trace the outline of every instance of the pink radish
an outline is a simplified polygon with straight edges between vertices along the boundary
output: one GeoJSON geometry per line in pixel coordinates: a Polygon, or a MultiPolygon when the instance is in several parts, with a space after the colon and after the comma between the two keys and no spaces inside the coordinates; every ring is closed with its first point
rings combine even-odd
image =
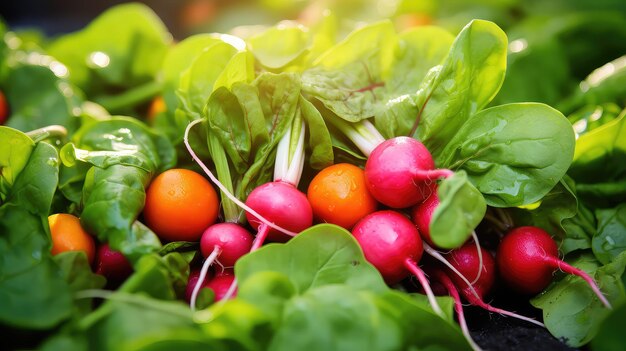
{"type": "MultiPolygon", "coordinates": [[[[200,269],[194,269],[190,271],[190,272],[185,292],[185,300],[190,303],[191,297],[194,289],[198,283],[198,279],[200,275],[200,269]]],[[[212,279],[213,275],[212,271],[208,271],[204,281],[201,285],[200,289],[205,288],[211,278],[212,279]]]]}
{"type": "Polygon", "coordinates": [[[380,202],[392,208],[406,208],[421,202],[431,193],[430,185],[438,178],[451,176],[453,172],[446,169],[435,169],[434,161],[430,153],[424,145],[416,139],[402,136],[386,140],[376,147],[369,156],[365,168],[366,184],[371,194],[380,202]]]}
{"type": "Polygon", "coordinates": [[[531,318],[523,316],[509,311],[494,307],[484,302],[484,296],[488,294],[492,288],[495,282],[496,271],[494,259],[490,253],[482,247],[479,250],[474,243],[467,243],[460,248],[451,251],[446,256],[453,267],[460,273],[462,277],[449,271],[448,273],[449,277],[459,289],[462,296],[471,304],[482,308],[488,311],[505,315],[527,321],[531,323],[543,326],[543,324],[531,318]],[[473,279],[477,277],[470,287],[467,283],[467,279],[473,279]]]}
{"type": "Polygon", "coordinates": [[[195,311],[195,303],[199,292],[205,281],[208,270],[212,263],[216,261],[224,267],[232,267],[239,258],[250,251],[253,244],[253,240],[251,234],[239,225],[232,223],[221,223],[210,226],[206,229],[202,235],[200,243],[202,253],[206,258],[190,298],[190,307],[195,311]]]}
{"type": "Polygon", "coordinates": [[[537,227],[529,226],[524,226],[513,229],[502,239],[497,252],[497,264],[502,278],[512,289],[525,294],[537,294],[547,287],[552,280],[553,273],[558,269],[566,273],[576,275],[585,280],[599,299],[609,309],[611,305],[592,278],[584,271],[570,265],[558,258],[558,248],[551,236],[545,231],[537,227]]]}
{"type": "Polygon", "coordinates": [[[418,231],[411,221],[400,213],[389,210],[373,212],[360,220],[353,228],[352,233],[359,243],[368,262],[372,264],[381,274],[387,284],[395,284],[412,273],[417,277],[425,292],[434,311],[440,315],[444,315],[437,302],[426,277],[421,269],[417,266],[417,262],[422,258],[423,248],[418,231]]]}
{"type": "MultiPolygon", "coordinates": [[[[293,185],[289,183],[281,181],[276,181],[261,185],[253,190],[249,195],[245,203],[259,214],[273,223],[292,232],[297,233],[311,226],[313,221],[313,214],[311,206],[307,199],[305,194],[301,192],[293,185]]],[[[257,236],[262,235],[266,231],[267,238],[272,241],[286,242],[291,236],[269,227],[261,222],[258,217],[246,211],[246,217],[248,221],[253,228],[258,230],[257,236]]]]}
{"type": "MultiPolygon", "coordinates": [[[[230,298],[232,294],[228,295],[231,287],[235,282],[235,276],[232,274],[222,274],[216,276],[207,283],[206,287],[213,290],[215,298],[215,302],[230,298]]],[[[235,290],[233,294],[236,294],[236,287],[235,290]]]]}
{"type": "Polygon", "coordinates": [[[119,284],[132,274],[133,268],[128,260],[121,252],[112,250],[107,242],[99,246],[97,251],[94,265],[95,269],[95,273],[105,276],[110,284],[119,284]]]}
{"type": "Polygon", "coordinates": [[[413,207],[411,212],[411,216],[421,235],[422,239],[432,246],[437,246],[432,241],[430,234],[430,227],[431,219],[436,208],[440,203],[439,199],[437,195],[437,190],[435,186],[430,186],[430,195],[421,203],[413,207]]]}

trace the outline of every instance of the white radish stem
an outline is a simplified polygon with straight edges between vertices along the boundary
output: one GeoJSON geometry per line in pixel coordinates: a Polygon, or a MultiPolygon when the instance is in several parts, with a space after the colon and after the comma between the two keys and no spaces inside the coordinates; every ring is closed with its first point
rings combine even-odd
{"type": "Polygon", "coordinates": [[[475,231],[472,231],[472,237],[476,246],[478,259],[479,261],[479,269],[475,278],[470,286],[472,286],[480,279],[482,272],[482,271],[486,269],[484,266],[482,252],[481,248],[477,235],[475,231]]]}
{"type": "Polygon", "coordinates": [[[463,282],[467,284],[468,288],[475,297],[479,298],[478,294],[475,290],[473,286],[465,276],[457,269],[442,255],[437,251],[431,247],[425,242],[423,242],[424,251],[431,256],[442,263],[451,270],[463,280],[463,282]]]}
{"type": "Polygon", "coordinates": [[[417,265],[415,261],[409,258],[407,258],[404,262],[405,267],[416,277],[422,286],[425,292],[430,304],[432,308],[435,313],[443,318],[445,318],[444,314],[436,299],[436,298],[424,273],[417,265]]]}
{"type": "Polygon", "coordinates": [[[295,236],[297,233],[285,229],[271,222],[241,201],[230,192],[213,174],[208,168],[199,158],[190,146],[188,139],[189,132],[193,126],[203,122],[199,119],[191,122],[186,128],[183,141],[188,151],[193,158],[216,186],[232,201],[247,212],[251,214],[261,222],[274,229],[290,236],[295,236]]]}
{"type": "Polygon", "coordinates": [[[191,310],[194,311],[196,310],[196,302],[198,294],[202,286],[207,274],[208,270],[211,265],[217,258],[222,251],[221,247],[216,245],[211,254],[207,258],[204,263],[202,267],[197,281],[192,292],[190,303],[191,310]]]}

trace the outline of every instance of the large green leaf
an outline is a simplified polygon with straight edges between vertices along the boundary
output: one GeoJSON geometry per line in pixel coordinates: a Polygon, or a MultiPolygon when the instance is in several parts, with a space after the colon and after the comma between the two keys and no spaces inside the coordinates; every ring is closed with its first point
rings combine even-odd
{"type": "Polygon", "coordinates": [[[345,284],[361,290],[379,291],[386,291],[387,287],[376,269],[366,261],[358,244],[349,232],[337,226],[326,224],[319,224],[302,232],[285,244],[270,244],[241,258],[237,263],[235,267],[237,278],[243,284],[256,273],[264,271],[273,271],[285,274],[295,287],[296,292],[300,294],[315,287],[332,284],[345,284]]]}
{"type": "Polygon", "coordinates": [[[442,155],[442,166],[454,169],[462,169],[466,171],[470,180],[485,197],[488,205],[498,207],[509,207],[529,204],[540,200],[561,180],[571,163],[575,142],[574,133],[567,119],[558,111],[546,105],[532,103],[501,105],[486,109],[470,117],[447,145],[442,155]]]}
{"type": "Polygon", "coordinates": [[[12,128],[0,126],[0,138],[4,141],[0,146],[0,205],[4,202],[10,191],[17,177],[27,164],[32,151],[35,145],[31,139],[23,133],[12,128]]]}
{"type": "Polygon", "coordinates": [[[447,156],[442,151],[448,142],[465,123],[467,119],[486,106],[498,92],[505,76],[506,62],[507,38],[503,31],[494,23],[481,20],[472,20],[457,36],[443,64],[434,68],[425,79],[414,100],[419,111],[410,134],[422,141],[437,160],[447,156]]]}
{"type": "Polygon", "coordinates": [[[593,251],[598,260],[603,264],[607,264],[615,260],[622,252],[626,251],[626,202],[612,209],[601,209],[596,211],[596,216],[598,223],[597,233],[592,240],[592,245],[593,251]]]}
{"type": "MultiPolygon", "coordinates": [[[[569,275],[559,281],[551,285],[540,295],[530,301],[534,306],[543,310],[544,323],[548,329],[555,337],[564,339],[567,344],[573,347],[578,347],[590,342],[597,332],[601,321],[609,315],[610,311],[599,300],[584,280],[576,276],[569,275]]],[[[603,266],[590,254],[583,254],[570,264],[584,270],[592,275],[603,293],[611,303],[616,304],[623,302],[626,298],[623,284],[621,280],[626,264],[626,252],[622,252],[613,262],[603,266]]]]}
{"type": "MultiPolygon", "coordinates": [[[[45,143],[38,143],[28,157],[28,161],[19,174],[13,174],[15,180],[5,201],[0,207],[0,259],[0,323],[16,327],[31,329],[44,329],[52,327],[69,316],[73,308],[69,287],[57,265],[53,261],[50,251],[51,243],[47,219],[52,200],[58,181],[58,168],[59,162],[57,150],[45,143]]],[[[0,148],[3,155],[0,159],[8,159],[7,152],[23,152],[23,149],[0,148]]]]}
{"type": "Polygon", "coordinates": [[[260,64],[271,70],[279,69],[284,67],[308,53],[308,48],[311,44],[311,33],[303,27],[290,22],[286,22],[269,28],[262,32],[247,39],[247,43],[251,51],[257,59],[260,64]]]}

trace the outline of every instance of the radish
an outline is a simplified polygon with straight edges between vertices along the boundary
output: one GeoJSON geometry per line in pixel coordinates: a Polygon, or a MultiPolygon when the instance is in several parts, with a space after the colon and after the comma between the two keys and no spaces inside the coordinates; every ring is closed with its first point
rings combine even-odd
{"type": "Polygon", "coordinates": [[[558,269],[566,273],[576,275],[585,280],[599,299],[609,309],[611,305],[592,278],[584,271],[570,265],[558,258],[558,249],[556,243],[547,232],[537,227],[529,226],[524,226],[513,229],[502,239],[497,252],[497,264],[502,278],[512,289],[525,294],[537,294],[547,287],[552,280],[553,273],[558,269]]]}
{"type": "Polygon", "coordinates": [[[381,274],[387,284],[395,284],[412,273],[417,277],[425,292],[434,311],[440,315],[444,315],[437,302],[424,273],[417,265],[423,253],[423,246],[418,231],[411,221],[400,213],[389,210],[382,210],[368,215],[359,221],[353,228],[352,233],[361,246],[365,257],[381,274]]]}
{"type": "Polygon", "coordinates": [[[128,260],[121,252],[112,250],[107,242],[99,246],[97,251],[94,265],[95,269],[95,273],[105,276],[108,282],[114,285],[119,284],[132,274],[133,268],[128,260]]]}
{"type": "Polygon", "coordinates": [[[489,293],[495,282],[496,271],[494,259],[490,253],[482,247],[477,249],[476,245],[472,243],[467,243],[460,248],[453,250],[446,255],[451,264],[461,275],[449,273],[449,277],[459,289],[462,296],[471,304],[482,308],[488,311],[505,315],[527,321],[543,327],[543,324],[531,318],[523,316],[509,311],[494,307],[484,302],[484,296],[489,293]],[[473,277],[477,277],[471,285],[467,284],[467,279],[472,279],[473,277]],[[462,277],[468,278],[462,279],[462,277]]]}
{"type": "Polygon", "coordinates": [[[200,241],[201,251],[203,255],[206,259],[203,265],[193,290],[190,297],[190,307],[194,311],[198,294],[205,281],[208,270],[212,263],[216,261],[223,267],[232,267],[239,258],[250,251],[253,245],[253,240],[251,234],[239,225],[232,223],[220,223],[208,227],[203,233],[200,241]]]}
{"type": "Polygon", "coordinates": [[[453,172],[446,169],[435,169],[434,161],[430,153],[424,145],[416,139],[402,136],[386,140],[375,148],[369,156],[365,166],[366,184],[371,194],[380,202],[392,208],[404,208],[412,206],[422,201],[432,193],[430,186],[437,178],[451,176],[453,172]]]}
{"type": "Polygon", "coordinates": [[[222,274],[216,276],[207,283],[206,287],[213,290],[215,298],[214,300],[215,302],[223,300],[228,299],[236,292],[235,276],[232,274],[222,274]],[[235,286],[235,290],[231,295],[230,290],[233,285],[235,286]]]}
{"type": "Polygon", "coordinates": [[[430,227],[431,219],[436,208],[440,203],[439,199],[436,193],[437,191],[436,186],[430,186],[430,195],[421,203],[413,207],[411,212],[411,216],[421,235],[422,239],[432,246],[437,246],[432,242],[430,234],[430,227]]]}
{"type": "MultiPolygon", "coordinates": [[[[198,282],[200,274],[200,269],[194,269],[190,271],[185,292],[185,300],[189,303],[191,300],[192,294],[198,282]]],[[[209,280],[213,278],[213,271],[208,271],[204,281],[200,285],[200,289],[205,288],[209,280]]]]}
{"type": "Polygon", "coordinates": [[[219,301],[223,299],[231,285],[234,283],[234,272],[230,269],[225,269],[223,270],[219,270],[214,273],[211,272],[207,275],[205,280],[200,284],[199,283],[200,270],[194,270],[190,272],[189,278],[185,294],[185,299],[191,303],[193,291],[199,284],[200,288],[208,288],[214,291],[215,301],[219,301]]]}

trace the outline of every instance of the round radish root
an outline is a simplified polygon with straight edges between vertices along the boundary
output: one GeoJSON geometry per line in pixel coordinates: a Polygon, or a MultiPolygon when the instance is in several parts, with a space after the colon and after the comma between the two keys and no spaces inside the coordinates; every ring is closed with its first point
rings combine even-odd
{"type": "MultiPolygon", "coordinates": [[[[259,214],[275,224],[292,232],[298,233],[312,225],[313,219],[312,209],[305,195],[292,185],[288,183],[278,181],[264,184],[254,189],[249,195],[245,203],[249,207],[253,209],[259,214]]],[[[269,241],[285,242],[292,237],[270,227],[267,237],[269,241]]],[[[246,217],[251,226],[256,230],[262,224],[252,213],[246,212],[246,217]]]]}
{"type": "MultiPolygon", "coordinates": [[[[450,252],[446,256],[453,267],[457,269],[467,280],[477,280],[472,284],[477,296],[481,299],[490,292],[495,282],[495,261],[491,254],[485,249],[481,247],[479,255],[476,245],[471,242],[465,244],[461,247],[450,252]],[[481,260],[479,256],[482,256],[482,268],[479,272],[480,262],[481,260]]],[[[448,269],[448,275],[457,287],[462,287],[461,291],[466,289],[469,294],[474,295],[469,289],[466,282],[459,276],[448,269]]]]}
{"type": "Polygon", "coordinates": [[[252,246],[253,238],[249,232],[238,224],[230,223],[221,223],[210,226],[206,229],[202,235],[200,242],[201,253],[205,257],[209,257],[217,245],[221,248],[221,252],[216,261],[224,267],[232,267],[239,258],[249,252],[252,246]]]}
{"type": "Polygon", "coordinates": [[[577,275],[585,280],[600,300],[606,307],[611,308],[610,304],[591,277],[585,272],[566,263],[558,258],[558,247],[550,235],[539,227],[525,226],[513,229],[502,239],[496,255],[497,265],[503,280],[512,288],[519,292],[527,294],[537,294],[547,287],[552,280],[552,276],[555,270],[559,269],[566,273],[577,275]]]}
{"type": "MultiPolygon", "coordinates": [[[[198,283],[199,278],[200,274],[200,269],[195,269],[190,271],[190,272],[185,292],[185,300],[190,303],[194,289],[198,283]]],[[[212,279],[212,275],[210,271],[203,283],[200,286],[199,290],[206,287],[210,279],[212,279]]]]}
{"type": "Polygon", "coordinates": [[[411,213],[411,217],[414,223],[417,227],[421,235],[422,239],[432,246],[437,247],[432,241],[430,234],[430,225],[431,219],[436,208],[440,202],[438,197],[436,193],[436,189],[435,185],[430,187],[431,194],[422,203],[417,205],[413,207],[411,213]]]}
{"type": "Polygon", "coordinates": [[[95,273],[105,276],[108,281],[116,282],[120,282],[124,280],[133,273],[133,269],[130,263],[127,259],[121,252],[112,250],[107,242],[99,246],[97,250],[94,266],[95,268],[95,273]]]}
{"type": "Polygon", "coordinates": [[[425,146],[415,139],[408,137],[397,137],[387,140],[376,147],[369,156],[365,168],[366,185],[371,194],[380,202],[392,208],[404,208],[412,206],[424,200],[431,192],[429,187],[437,178],[450,176],[453,172],[449,170],[436,170],[432,156],[425,146]]]}
{"type": "Polygon", "coordinates": [[[404,266],[407,258],[416,262],[420,260],[423,249],[417,228],[405,216],[393,211],[379,211],[366,216],[354,226],[352,233],[362,248],[367,261],[376,267],[383,277],[386,283],[393,284],[398,282],[409,275],[409,270],[404,266]]]}
{"type": "MultiPolygon", "coordinates": [[[[206,287],[211,289],[214,293],[216,302],[224,299],[235,280],[235,276],[228,274],[221,274],[223,275],[216,276],[207,283],[206,287]]],[[[236,294],[236,289],[233,294],[228,294],[232,295],[236,294]]]]}

